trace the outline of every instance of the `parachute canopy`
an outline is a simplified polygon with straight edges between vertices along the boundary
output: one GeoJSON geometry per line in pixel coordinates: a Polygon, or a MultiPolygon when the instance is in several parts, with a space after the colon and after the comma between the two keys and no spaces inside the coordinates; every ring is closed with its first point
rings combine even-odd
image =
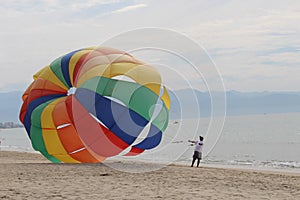
{"type": "Polygon", "coordinates": [[[20,113],[20,120],[24,125],[34,149],[38,151],[52,162],[68,162],[72,163],[101,162],[106,158],[122,154],[126,156],[134,156],[159,145],[163,133],[167,127],[168,123],[170,104],[170,98],[166,87],[162,85],[161,77],[156,69],[136,59],[129,54],[115,49],[104,47],[79,49],[58,58],[35,74],[34,80],[22,96],[23,102],[20,113]],[[140,142],[136,140],[147,126],[148,133],[140,142]]]}

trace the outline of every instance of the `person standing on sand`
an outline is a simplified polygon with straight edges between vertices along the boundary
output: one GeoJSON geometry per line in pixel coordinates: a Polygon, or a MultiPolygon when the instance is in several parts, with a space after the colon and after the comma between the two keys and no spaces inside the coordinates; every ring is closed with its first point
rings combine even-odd
{"type": "Polygon", "coordinates": [[[194,164],[194,163],[196,160],[197,158],[197,167],[199,167],[200,161],[202,158],[202,150],[203,146],[204,142],[203,144],[204,137],[200,136],[199,135],[199,140],[197,141],[188,140],[188,142],[190,142],[196,145],[195,146],[193,157],[193,160],[191,166],[192,168],[194,164]]]}

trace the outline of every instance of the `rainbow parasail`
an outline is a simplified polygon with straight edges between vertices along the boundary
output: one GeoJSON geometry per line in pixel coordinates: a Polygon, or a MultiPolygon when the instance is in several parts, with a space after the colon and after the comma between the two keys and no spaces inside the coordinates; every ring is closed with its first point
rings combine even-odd
{"type": "Polygon", "coordinates": [[[97,47],[95,48],[86,48],[74,51],[56,59],[49,65],[43,68],[34,75],[34,79],[22,96],[23,102],[20,112],[20,120],[24,125],[32,144],[33,148],[54,163],[84,163],[103,162],[106,158],[118,155],[129,156],[134,156],[156,147],[160,144],[164,132],[168,126],[170,105],[170,99],[167,89],[162,83],[162,78],[156,69],[137,59],[125,52],[105,47],[97,47]],[[139,137],[146,131],[145,137],[139,137]]]}

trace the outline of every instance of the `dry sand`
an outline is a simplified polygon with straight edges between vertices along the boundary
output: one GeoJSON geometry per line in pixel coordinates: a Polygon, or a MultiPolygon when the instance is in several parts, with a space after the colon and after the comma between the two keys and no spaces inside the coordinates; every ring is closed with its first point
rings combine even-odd
{"type": "MultiPolygon", "coordinates": [[[[177,166],[173,165],[154,171],[146,173],[128,173],[115,170],[103,164],[51,164],[38,154],[0,151],[0,199],[100,199],[210,199],[260,199],[281,200],[300,199],[300,174],[295,174],[280,172],[262,172],[250,170],[227,169],[206,167],[194,168],[187,166],[177,166]]],[[[134,167],[146,167],[151,164],[139,163],[130,163],[134,167]]],[[[122,162],[116,162],[120,165],[125,164],[122,162]]]]}

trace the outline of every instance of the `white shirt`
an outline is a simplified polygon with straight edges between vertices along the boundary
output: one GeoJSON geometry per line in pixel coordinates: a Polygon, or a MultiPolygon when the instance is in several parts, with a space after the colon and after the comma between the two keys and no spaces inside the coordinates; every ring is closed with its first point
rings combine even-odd
{"type": "Polygon", "coordinates": [[[203,145],[203,141],[197,141],[195,146],[195,150],[193,151],[202,152],[203,145]]]}

